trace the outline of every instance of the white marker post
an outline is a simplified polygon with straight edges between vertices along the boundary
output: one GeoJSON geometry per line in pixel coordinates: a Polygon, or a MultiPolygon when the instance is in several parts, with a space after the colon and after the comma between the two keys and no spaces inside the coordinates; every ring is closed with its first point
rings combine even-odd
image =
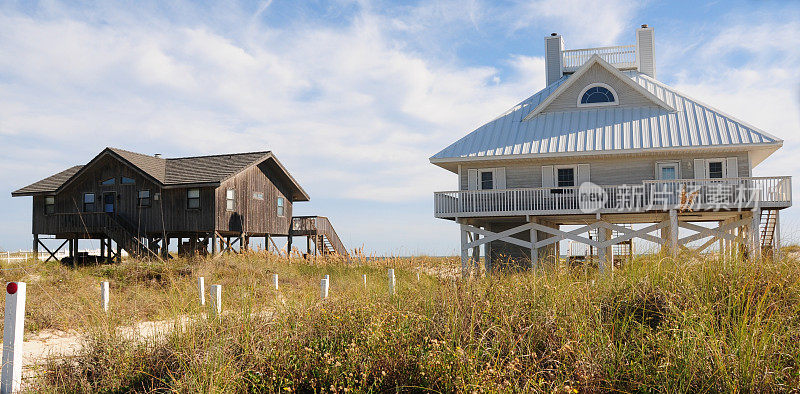
{"type": "Polygon", "coordinates": [[[279,288],[279,281],[278,274],[273,274],[273,281],[274,289],[277,291],[279,288]]]}
{"type": "Polygon", "coordinates": [[[389,295],[394,295],[395,293],[395,274],[394,269],[388,269],[389,290],[389,295]]]}
{"type": "Polygon", "coordinates": [[[102,309],[104,313],[108,313],[109,305],[109,283],[108,281],[104,281],[102,282],[101,283],[101,303],[102,309]]]}
{"type": "Polygon", "coordinates": [[[222,313],[221,304],[221,299],[222,285],[210,285],[210,294],[211,298],[210,303],[212,316],[217,319],[221,317],[221,311],[222,313]]]}
{"type": "Polygon", "coordinates": [[[198,277],[198,283],[199,301],[201,306],[204,306],[206,302],[205,301],[205,294],[204,277],[200,276],[202,277],[198,277]]]}
{"type": "Polygon", "coordinates": [[[329,280],[326,275],[326,278],[321,279],[320,295],[323,300],[327,298],[328,297],[329,289],[329,280]]]}
{"type": "Polygon", "coordinates": [[[421,281],[420,280],[420,274],[421,273],[417,272],[416,275],[417,282],[421,281]]]}
{"type": "Polygon", "coordinates": [[[363,284],[366,289],[367,286],[367,275],[365,274],[362,275],[363,280],[363,284]]]}
{"type": "Polygon", "coordinates": [[[7,286],[7,292],[5,302],[5,311],[3,345],[2,364],[2,368],[0,374],[0,393],[5,394],[11,394],[19,391],[21,382],[24,321],[26,294],[26,284],[23,282],[10,282],[7,286]]]}

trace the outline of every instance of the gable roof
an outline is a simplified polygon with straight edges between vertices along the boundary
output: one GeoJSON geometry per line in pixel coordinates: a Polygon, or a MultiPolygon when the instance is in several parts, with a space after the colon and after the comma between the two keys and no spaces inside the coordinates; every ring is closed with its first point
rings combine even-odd
{"type": "Polygon", "coordinates": [[[79,164],[78,166],[74,166],[22,188],[12,193],[12,196],[20,196],[51,192],[55,190],[63,184],[68,179],[78,172],[83,166],[79,164]]]}
{"type": "Polygon", "coordinates": [[[164,158],[146,155],[115,148],[106,148],[85,165],[73,167],[13,192],[12,196],[24,196],[53,193],[62,189],[102,158],[110,155],[127,164],[155,183],[165,188],[196,186],[217,186],[222,182],[251,167],[265,162],[276,175],[290,187],[293,201],[308,201],[310,197],[270,151],[175,158],[164,158]]]}
{"type": "Polygon", "coordinates": [[[782,140],[690,97],[656,80],[636,71],[627,71],[620,74],[666,104],[671,110],[662,106],[628,107],[584,107],[568,111],[539,113],[526,121],[522,120],[538,107],[547,105],[546,100],[577,75],[565,76],[523,101],[500,116],[478,128],[431,157],[431,162],[455,172],[457,162],[493,159],[540,158],[556,156],[600,155],[642,153],[665,150],[724,149],[741,149],[761,152],[753,158],[754,165],[782,146],[782,140]]]}
{"type": "Polygon", "coordinates": [[[551,103],[565,92],[595,65],[604,69],[623,83],[627,85],[650,101],[655,105],[670,111],[675,110],[673,108],[650,92],[624,75],[621,71],[616,68],[596,54],[595,54],[585,63],[569,78],[539,104],[527,115],[523,119],[523,121],[528,121],[546,110],[551,103]]]}

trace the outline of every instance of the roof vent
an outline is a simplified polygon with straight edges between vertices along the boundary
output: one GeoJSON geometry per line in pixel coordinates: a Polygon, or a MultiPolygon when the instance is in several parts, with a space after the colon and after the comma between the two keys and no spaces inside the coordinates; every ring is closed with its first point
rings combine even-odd
{"type": "Polygon", "coordinates": [[[159,153],[157,153],[153,155],[155,156],[153,157],[157,158],[161,158],[162,155],[159,153]]]}
{"type": "Polygon", "coordinates": [[[554,36],[554,37],[558,35],[558,34],[554,32],[550,34],[552,35],[550,36],[554,36]]]}
{"type": "Polygon", "coordinates": [[[648,25],[647,24],[643,24],[642,23],[641,28],[648,28],[648,25]]]}

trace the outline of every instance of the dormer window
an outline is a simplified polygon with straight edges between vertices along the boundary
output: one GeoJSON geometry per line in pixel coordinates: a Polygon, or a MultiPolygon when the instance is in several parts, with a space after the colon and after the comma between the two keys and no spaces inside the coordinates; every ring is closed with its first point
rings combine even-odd
{"type": "Polygon", "coordinates": [[[596,83],[588,86],[583,90],[579,96],[578,107],[595,106],[618,105],[617,95],[613,88],[608,85],[600,83],[596,83]]]}

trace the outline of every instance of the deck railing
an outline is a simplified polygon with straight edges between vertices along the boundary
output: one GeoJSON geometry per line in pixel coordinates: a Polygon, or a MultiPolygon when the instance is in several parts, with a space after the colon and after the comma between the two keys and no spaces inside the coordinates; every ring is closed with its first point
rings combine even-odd
{"type": "Polygon", "coordinates": [[[297,216],[292,218],[292,233],[300,235],[308,235],[313,233],[317,235],[323,235],[328,238],[328,241],[337,253],[344,255],[348,254],[346,248],[337,234],[328,218],[323,216],[297,216]]]}
{"type": "Polygon", "coordinates": [[[787,207],[791,205],[791,177],[749,177],[745,178],[657,180],[634,185],[609,185],[601,186],[529,188],[435,192],[435,216],[444,218],[490,216],[602,213],[664,211],[672,209],[698,211],[749,209],[758,206],[765,208],[772,207],[787,207]]]}
{"type": "Polygon", "coordinates": [[[636,69],[636,49],[635,45],[627,45],[625,46],[613,46],[583,49],[567,50],[562,50],[562,68],[564,72],[574,72],[586,62],[592,55],[597,54],[604,60],[616,67],[622,69],[636,69]]]}

